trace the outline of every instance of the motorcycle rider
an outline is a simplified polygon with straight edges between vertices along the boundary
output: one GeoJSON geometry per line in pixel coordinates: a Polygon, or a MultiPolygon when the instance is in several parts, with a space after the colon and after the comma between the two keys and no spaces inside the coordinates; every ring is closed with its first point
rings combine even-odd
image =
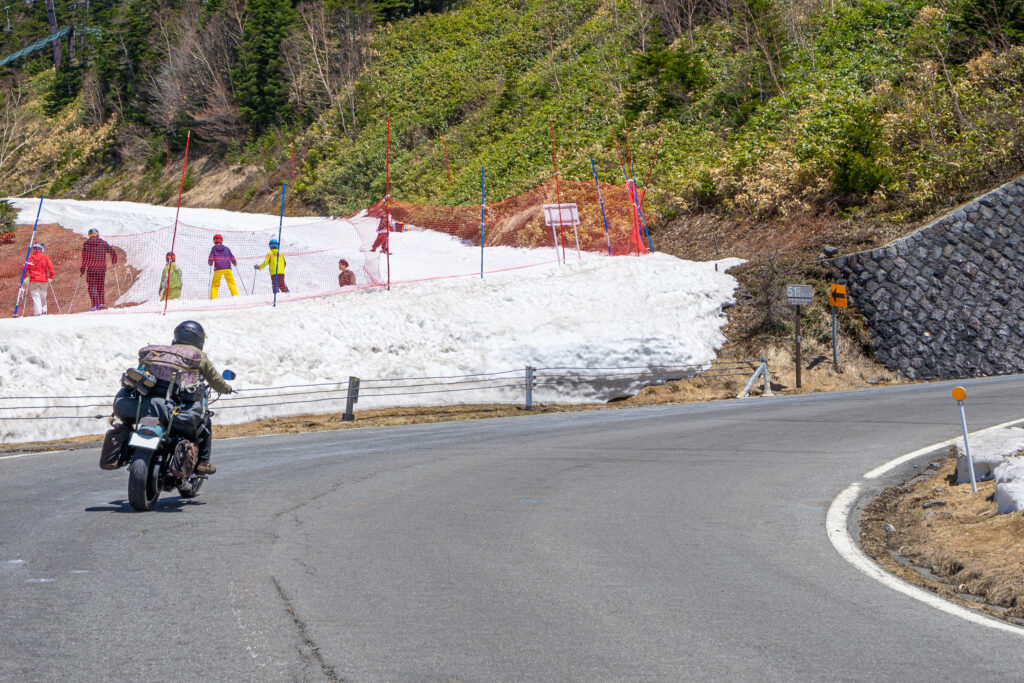
{"type": "MultiPolygon", "coordinates": [[[[196,321],[188,320],[179,324],[174,330],[172,346],[182,346],[196,348],[201,356],[199,371],[202,378],[216,391],[221,394],[229,394],[233,392],[232,388],[221,376],[203,350],[206,336],[203,327],[196,321]]],[[[216,466],[210,462],[212,450],[212,423],[208,409],[205,413],[204,427],[197,438],[198,458],[195,470],[198,474],[209,475],[216,473],[216,466]]]]}
{"type": "Polygon", "coordinates": [[[123,385],[114,400],[114,414],[122,421],[107,432],[100,465],[104,469],[115,469],[126,464],[121,444],[125,443],[135,421],[144,416],[157,416],[167,429],[183,431],[197,446],[196,474],[210,475],[216,472],[216,467],[210,462],[212,447],[212,424],[209,410],[206,405],[204,381],[220,394],[233,394],[233,389],[223,378],[203,351],[206,336],[203,327],[195,320],[182,321],[175,329],[171,346],[146,346],[139,350],[139,364],[156,382],[144,396],[123,385]],[[172,411],[172,407],[165,399],[174,395],[178,408],[172,411]]]}

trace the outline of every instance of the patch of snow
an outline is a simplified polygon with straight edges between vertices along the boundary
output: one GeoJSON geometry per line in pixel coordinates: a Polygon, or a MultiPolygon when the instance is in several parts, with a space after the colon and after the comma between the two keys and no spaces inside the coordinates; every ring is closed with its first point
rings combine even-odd
{"type": "MultiPolygon", "coordinates": [[[[206,311],[202,292],[180,303],[190,311],[161,315],[156,295],[129,315],[114,311],[0,320],[0,419],[0,440],[10,443],[102,433],[123,370],[136,365],[139,346],[170,342],[173,328],[183,319],[197,319],[209,333],[205,350],[218,369],[232,368],[239,376],[232,384],[241,391],[214,404],[218,423],[236,423],[274,416],[344,411],[345,393],[319,394],[281,386],[347,381],[353,375],[363,381],[358,408],[493,402],[522,403],[524,367],[551,368],[633,368],[656,375],[645,382],[591,382],[550,387],[540,382],[533,395],[536,402],[594,402],[634,393],[647,384],[682,375],[677,366],[707,367],[723,343],[724,306],[732,303],[736,280],[724,271],[742,262],[738,258],[700,264],[657,253],[646,257],[570,256],[565,266],[553,262],[550,249],[487,248],[488,269],[508,269],[479,276],[480,249],[438,233],[417,230],[392,234],[392,267],[412,278],[419,266],[436,277],[439,263],[447,264],[443,275],[477,275],[349,291],[306,300],[279,294],[277,307],[266,305],[267,294],[251,295],[250,308],[206,311]],[[453,392],[430,387],[387,389],[386,378],[444,377],[503,372],[484,388],[453,392]],[[65,419],[32,419],[61,414],[65,419]]],[[[46,202],[41,219],[82,233],[99,225],[105,239],[173,224],[174,209],[126,202],[46,202]]],[[[242,225],[276,228],[278,216],[243,214],[216,210],[182,209],[182,222],[225,230],[242,225]]],[[[15,200],[23,221],[34,221],[37,201],[15,200]]],[[[139,264],[152,292],[161,264],[139,264]]],[[[302,275],[289,264],[288,282],[293,292],[302,290],[302,275]]],[[[285,218],[294,225],[323,219],[285,218]]]]}
{"type": "MultiPolygon", "coordinates": [[[[974,465],[975,480],[980,482],[992,479],[996,467],[1006,461],[1008,454],[1024,449],[1024,429],[1012,427],[985,432],[970,439],[971,459],[974,465]]],[[[961,439],[957,444],[957,484],[970,483],[970,471],[961,439]]]]}

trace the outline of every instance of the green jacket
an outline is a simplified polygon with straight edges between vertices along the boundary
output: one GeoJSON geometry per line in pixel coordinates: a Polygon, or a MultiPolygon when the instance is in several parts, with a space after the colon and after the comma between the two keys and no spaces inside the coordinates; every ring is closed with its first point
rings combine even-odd
{"type": "Polygon", "coordinates": [[[204,380],[217,392],[223,394],[228,394],[232,392],[230,385],[225,381],[204,352],[202,352],[202,357],[200,367],[200,373],[204,380]]]}
{"type": "Polygon", "coordinates": [[[168,283],[168,269],[170,269],[170,275],[169,292],[166,297],[170,299],[175,299],[181,297],[181,270],[173,263],[168,263],[162,271],[160,279],[159,293],[162,300],[165,295],[165,288],[168,283]]]}

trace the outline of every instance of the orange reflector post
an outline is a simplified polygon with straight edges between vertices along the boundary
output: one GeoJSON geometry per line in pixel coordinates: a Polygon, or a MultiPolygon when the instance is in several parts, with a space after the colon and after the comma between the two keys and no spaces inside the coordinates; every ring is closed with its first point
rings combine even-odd
{"type": "Polygon", "coordinates": [[[966,392],[963,387],[957,386],[952,391],[952,396],[955,400],[960,401],[965,400],[966,396],[966,392]]]}

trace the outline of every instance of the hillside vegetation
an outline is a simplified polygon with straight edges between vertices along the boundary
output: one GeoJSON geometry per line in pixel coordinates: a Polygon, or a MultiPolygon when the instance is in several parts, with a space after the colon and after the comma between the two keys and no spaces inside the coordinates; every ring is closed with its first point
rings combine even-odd
{"type": "Polygon", "coordinates": [[[0,43],[8,54],[67,24],[77,27],[56,68],[50,47],[13,61],[4,68],[0,190],[5,193],[175,202],[186,140],[191,132],[186,200],[234,208],[273,209],[283,181],[289,184],[289,211],[354,212],[385,195],[385,148],[390,134],[390,186],[393,197],[414,202],[451,205],[480,203],[480,169],[486,168],[489,204],[552,179],[552,123],[562,178],[591,179],[591,155],[603,182],[622,182],[624,166],[650,189],[648,214],[656,247],[687,255],[708,255],[710,233],[720,234],[734,253],[754,258],[783,247],[815,248],[825,241],[857,246],[910,229],[926,217],[1024,171],[1024,0],[833,0],[822,4],[800,0],[381,0],[200,0],[48,1],[10,8],[13,30],[0,43]],[[48,22],[45,5],[53,5],[55,21],[48,22]]]}

